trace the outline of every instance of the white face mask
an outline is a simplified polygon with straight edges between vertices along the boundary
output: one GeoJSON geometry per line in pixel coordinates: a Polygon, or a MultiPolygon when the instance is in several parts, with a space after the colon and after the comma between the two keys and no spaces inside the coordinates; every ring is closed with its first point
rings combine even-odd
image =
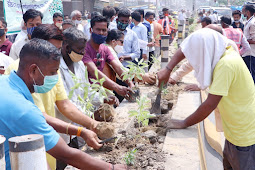
{"type": "Polygon", "coordinates": [[[117,45],[114,47],[114,49],[118,54],[122,52],[123,50],[123,46],[117,45]]]}
{"type": "Polygon", "coordinates": [[[240,20],[236,20],[233,22],[238,23],[240,22],[240,20]]]}
{"type": "Polygon", "coordinates": [[[81,24],[82,21],[80,20],[75,20],[75,23],[76,25],[81,24]]]}
{"type": "Polygon", "coordinates": [[[58,22],[55,24],[59,29],[62,29],[62,23],[58,22]]]}

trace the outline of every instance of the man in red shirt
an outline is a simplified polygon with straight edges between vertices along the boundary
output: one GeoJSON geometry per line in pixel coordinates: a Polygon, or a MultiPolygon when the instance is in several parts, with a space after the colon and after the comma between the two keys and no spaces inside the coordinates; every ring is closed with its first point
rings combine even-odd
{"type": "Polygon", "coordinates": [[[111,53],[108,47],[103,44],[105,41],[107,37],[108,31],[108,26],[109,24],[106,18],[102,16],[97,16],[93,18],[92,17],[91,24],[91,29],[90,27],[91,36],[90,40],[87,43],[85,50],[85,54],[82,60],[87,68],[89,75],[89,79],[97,77],[95,75],[95,71],[99,72],[98,73],[98,76],[100,79],[104,77],[105,78],[105,82],[103,84],[104,87],[110,90],[114,90],[115,92],[121,96],[128,97],[130,92],[132,91],[129,89],[135,86],[134,85],[131,81],[127,81],[125,82],[130,88],[126,87],[118,84],[106,76],[103,72],[104,67],[108,64],[112,67],[117,74],[122,78],[122,74],[123,72],[122,67],[124,66],[119,65],[119,62],[115,60],[114,56],[111,53]]]}
{"type": "Polygon", "coordinates": [[[4,54],[9,56],[10,50],[12,45],[12,41],[11,43],[6,37],[7,29],[7,25],[6,21],[2,18],[0,18],[0,52],[4,53],[4,54]]]}

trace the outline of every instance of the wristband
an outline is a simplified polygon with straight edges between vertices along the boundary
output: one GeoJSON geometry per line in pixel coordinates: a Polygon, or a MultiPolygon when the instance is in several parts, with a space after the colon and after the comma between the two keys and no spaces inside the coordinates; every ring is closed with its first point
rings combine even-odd
{"type": "Polygon", "coordinates": [[[81,134],[81,130],[82,132],[83,127],[78,127],[77,135],[75,135],[79,137],[81,134]]]}
{"type": "Polygon", "coordinates": [[[67,136],[68,135],[68,131],[69,127],[71,124],[70,122],[67,126],[66,131],[67,136]]]}

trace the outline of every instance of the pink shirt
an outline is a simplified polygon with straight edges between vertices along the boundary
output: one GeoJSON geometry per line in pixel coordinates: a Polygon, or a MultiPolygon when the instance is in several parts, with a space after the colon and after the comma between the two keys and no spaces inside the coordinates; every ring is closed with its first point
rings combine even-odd
{"type": "MultiPolygon", "coordinates": [[[[87,42],[85,50],[85,54],[82,60],[84,63],[85,64],[91,62],[95,62],[93,63],[97,66],[98,70],[103,71],[104,65],[105,67],[106,62],[109,63],[116,58],[114,58],[114,57],[111,53],[109,49],[106,45],[102,44],[99,47],[99,48],[98,52],[93,48],[89,42],[87,42]]],[[[91,76],[89,73],[89,78],[91,78],[91,76]]]]}
{"type": "Polygon", "coordinates": [[[12,41],[11,43],[7,38],[6,41],[1,45],[0,46],[0,52],[4,53],[5,55],[9,56],[10,50],[12,45],[12,41]]]}

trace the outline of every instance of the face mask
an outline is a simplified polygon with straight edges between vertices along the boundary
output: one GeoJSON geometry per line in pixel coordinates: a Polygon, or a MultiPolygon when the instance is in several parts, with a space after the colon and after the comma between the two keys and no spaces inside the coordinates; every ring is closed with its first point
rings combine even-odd
{"type": "Polygon", "coordinates": [[[81,24],[82,21],[80,20],[75,20],[75,23],[76,25],[81,24]]]}
{"type": "Polygon", "coordinates": [[[0,29],[0,37],[2,37],[5,33],[5,29],[0,29]]]}
{"type": "Polygon", "coordinates": [[[124,30],[128,27],[129,24],[127,23],[125,24],[119,21],[118,20],[117,26],[119,29],[124,30]]]}
{"type": "Polygon", "coordinates": [[[91,20],[92,19],[87,19],[88,24],[91,20]]]}
{"type": "Polygon", "coordinates": [[[91,36],[93,40],[96,44],[100,44],[104,43],[107,37],[108,36],[99,35],[101,34],[96,34],[92,32],[91,36]]]}
{"type": "Polygon", "coordinates": [[[58,22],[55,24],[59,29],[62,29],[62,23],[58,22]]]}
{"type": "Polygon", "coordinates": [[[73,51],[69,54],[69,56],[73,62],[76,62],[74,63],[81,61],[83,57],[84,56],[73,51]]]}
{"type": "Polygon", "coordinates": [[[152,23],[152,21],[148,20],[147,20],[151,25],[152,23]]]}
{"type": "Polygon", "coordinates": [[[50,76],[44,76],[39,68],[40,67],[36,67],[40,70],[39,71],[44,78],[44,84],[39,86],[40,85],[36,85],[35,81],[33,78],[34,84],[34,89],[35,93],[46,93],[52,89],[57,83],[58,81],[58,76],[59,78],[58,74],[50,76]]]}
{"type": "Polygon", "coordinates": [[[36,27],[30,27],[32,28],[27,28],[27,34],[32,35],[33,32],[36,27]]]}
{"type": "Polygon", "coordinates": [[[238,23],[240,22],[240,20],[236,20],[233,22],[238,23]]]}
{"type": "Polygon", "coordinates": [[[122,52],[123,50],[123,46],[117,45],[114,47],[114,49],[117,53],[118,54],[122,52]]]}

